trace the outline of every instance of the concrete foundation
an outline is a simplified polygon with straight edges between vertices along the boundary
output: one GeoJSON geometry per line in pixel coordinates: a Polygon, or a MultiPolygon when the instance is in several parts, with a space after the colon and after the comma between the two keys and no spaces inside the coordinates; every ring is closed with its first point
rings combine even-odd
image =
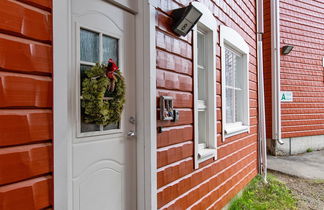
{"type": "Polygon", "coordinates": [[[297,137],[281,139],[284,143],[285,144],[281,145],[275,140],[269,139],[267,141],[267,146],[268,150],[272,155],[279,156],[283,156],[299,154],[307,152],[308,149],[315,151],[316,150],[320,150],[324,149],[324,135],[320,135],[316,136],[297,137]]]}

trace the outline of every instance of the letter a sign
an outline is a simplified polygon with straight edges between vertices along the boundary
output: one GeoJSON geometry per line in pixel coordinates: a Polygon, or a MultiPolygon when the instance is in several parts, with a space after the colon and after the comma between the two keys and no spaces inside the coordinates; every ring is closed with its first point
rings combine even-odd
{"type": "Polygon", "coordinates": [[[293,100],[293,93],[289,91],[281,91],[280,98],[281,102],[292,102],[293,100]]]}

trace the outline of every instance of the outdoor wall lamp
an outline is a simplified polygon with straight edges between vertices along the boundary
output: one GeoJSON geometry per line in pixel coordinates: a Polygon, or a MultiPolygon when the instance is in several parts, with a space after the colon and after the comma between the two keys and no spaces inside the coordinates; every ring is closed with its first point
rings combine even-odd
{"type": "Polygon", "coordinates": [[[173,24],[172,29],[175,34],[182,36],[186,36],[189,32],[195,25],[199,20],[202,15],[202,13],[196,8],[192,5],[189,5],[189,6],[182,8],[177,9],[172,12],[173,20],[173,24]]]}
{"type": "Polygon", "coordinates": [[[287,45],[283,47],[282,50],[282,54],[285,55],[289,54],[292,50],[294,47],[295,46],[287,45]]]}

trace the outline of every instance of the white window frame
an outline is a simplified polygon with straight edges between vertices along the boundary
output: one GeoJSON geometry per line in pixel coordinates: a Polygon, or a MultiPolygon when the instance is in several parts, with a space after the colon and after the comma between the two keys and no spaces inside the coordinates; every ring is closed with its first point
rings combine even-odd
{"type": "Polygon", "coordinates": [[[221,52],[222,74],[222,139],[224,142],[226,138],[242,133],[246,132],[250,132],[249,119],[250,118],[249,109],[249,47],[242,36],[237,32],[231,28],[226,26],[220,26],[220,40],[221,52]],[[238,52],[242,55],[242,69],[244,77],[243,89],[244,98],[242,118],[242,122],[226,123],[226,102],[225,69],[225,50],[226,46],[238,52]]]}
{"type": "Polygon", "coordinates": [[[198,9],[203,14],[196,26],[193,29],[193,51],[194,55],[193,60],[194,72],[193,70],[194,84],[194,129],[195,163],[195,168],[197,169],[200,163],[208,159],[212,158],[217,159],[217,136],[216,99],[216,56],[217,34],[217,24],[215,19],[213,15],[209,9],[204,5],[198,2],[193,2],[192,5],[198,9]],[[207,75],[206,78],[207,84],[206,88],[207,92],[206,96],[206,117],[207,124],[206,143],[208,144],[208,148],[203,148],[199,147],[198,124],[198,112],[199,108],[198,95],[198,59],[197,38],[198,28],[203,30],[206,34],[206,43],[211,43],[206,45],[206,62],[207,66],[206,71],[207,75]]]}

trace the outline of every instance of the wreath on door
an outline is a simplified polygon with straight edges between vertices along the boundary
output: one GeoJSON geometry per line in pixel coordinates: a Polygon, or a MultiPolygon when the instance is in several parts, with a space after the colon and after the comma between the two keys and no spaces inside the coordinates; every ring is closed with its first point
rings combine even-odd
{"type": "Polygon", "coordinates": [[[107,64],[97,64],[91,68],[85,71],[85,77],[82,83],[82,95],[81,100],[82,116],[82,120],[86,123],[93,123],[105,126],[111,124],[115,124],[119,122],[125,101],[125,80],[119,68],[113,60],[109,59],[107,64]]]}

